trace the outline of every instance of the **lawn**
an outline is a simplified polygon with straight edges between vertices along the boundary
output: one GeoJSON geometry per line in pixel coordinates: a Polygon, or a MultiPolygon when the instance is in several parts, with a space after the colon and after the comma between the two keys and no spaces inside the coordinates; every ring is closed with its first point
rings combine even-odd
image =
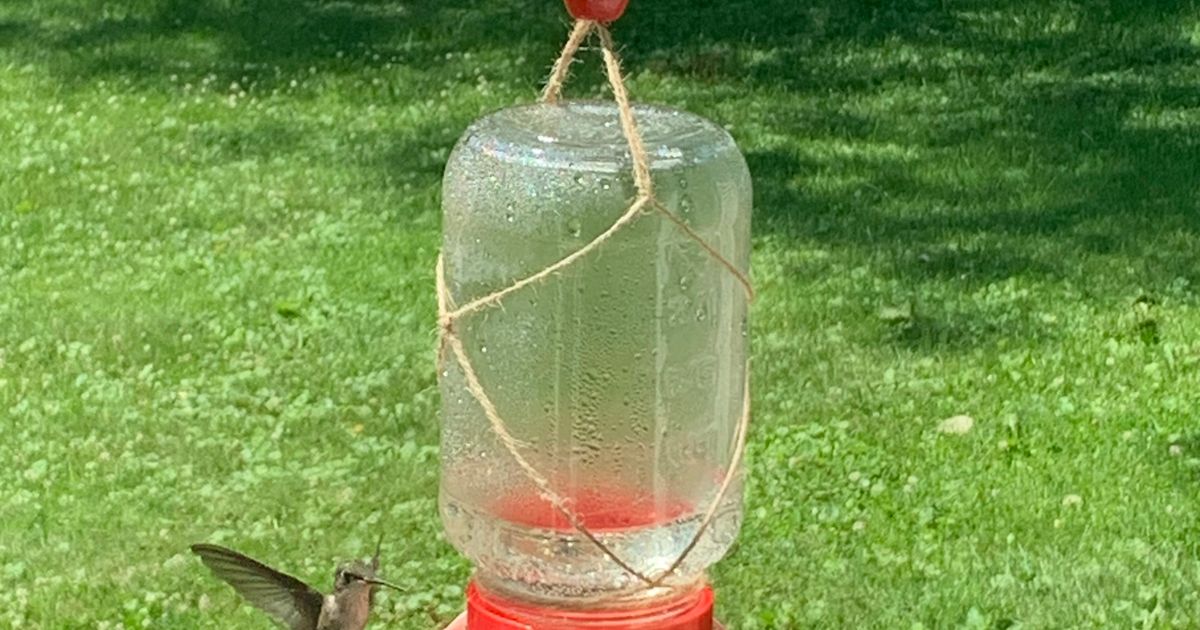
{"type": "MultiPolygon", "coordinates": [[[[1195,0],[725,0],[635,0],[617,30],[637,98],[687,108],[729,127],[755,174],[754,415],[745,524],[739,546],[713,570],[721,615],[734,629],[1200,627],[1200,3],[1195,0]],[[938,431],[942,421],[963,414],[975,421],[965,435],[938,431]]],[[[327,588],[335,559],[366,556],[383,530],[385,574],[412,590],[379,598],[376,627],[440,628],[459,611],[469,567],[443,540],[436,512],[438,396],[435,383],[433,266],[439,241],[440,171],[457,136],[481,113],[533,99],[569,27],[558,0],[27,0],[0,3],[0,578],[0,628],[269,628],[266,620],[205,571],[186,546],[202,539],[240,548],[327,588]]],[[[595,54],[588,54],[572,95],[603,95],[595,54]]]]}

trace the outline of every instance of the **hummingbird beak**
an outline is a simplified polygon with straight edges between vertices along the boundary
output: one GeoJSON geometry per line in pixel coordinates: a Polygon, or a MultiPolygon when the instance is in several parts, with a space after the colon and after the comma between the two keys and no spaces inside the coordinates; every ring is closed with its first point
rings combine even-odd
{"type": "Polygon", "coordinates": [[[377,578],[368,578],[364,577],[363,581],[369,584],[387,587],[400,592],[405,592],[406,589],[381,579],[377,578]]]}

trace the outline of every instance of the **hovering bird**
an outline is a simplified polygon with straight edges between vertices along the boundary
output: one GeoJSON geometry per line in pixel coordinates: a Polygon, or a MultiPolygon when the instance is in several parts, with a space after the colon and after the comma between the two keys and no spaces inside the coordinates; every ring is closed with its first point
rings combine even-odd
{"type": "Polygon", "coordinates": [[[355,562],[339,565],[334,574],[334,589],[331,595],[325,595],[299,579],[278,571],[241,553],[217,545],[205,544],[194,544],[191,549],[215,575],[228,583],[251,604],[265,612],[291,630],[363,630],[367,624],[376,586],[385,586],[400,591],[404,590],[375,576],[379,567],[379,545],[370,564],[355,562]]]}

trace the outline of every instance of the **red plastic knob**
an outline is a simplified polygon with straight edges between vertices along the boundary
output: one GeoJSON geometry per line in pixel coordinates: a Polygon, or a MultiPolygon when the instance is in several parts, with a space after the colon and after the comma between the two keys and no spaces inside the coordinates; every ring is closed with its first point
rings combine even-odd
{"type": "Polygon", "coordinates": [[[565,0],[568,10],[574,18],[590,20],[601,22],[613,22],[622,16],[630,0],[565,0]]]}

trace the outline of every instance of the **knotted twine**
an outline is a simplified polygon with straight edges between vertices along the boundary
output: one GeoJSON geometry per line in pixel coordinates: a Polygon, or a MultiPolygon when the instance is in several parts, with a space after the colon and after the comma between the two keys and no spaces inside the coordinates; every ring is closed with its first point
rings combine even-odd
{"type": "MultiPolygon", "coordinates": [[[[743,406],[733,438],[731,459],[716,493],[693,537],[668,568],[653,577],[644,573],[619,556],[590,530],[568,500],[555,490],[550,482],[522,453],[527,445],[513,435],[480,381],[455,326],[460,319],[489,308],[500,306],[505,297],[541,282],[581,260],[641,217],[656,214],[668,220],[735,278],[745,291],[748,302],[753,300],[754,292],[748,277],[680,218],[656,198],[649,158],[637,123],[611,33],[605,25],[594,21],[578,19],[565,46],[553,67],[542,97],[543,103],[558,104],[576,54],[591,34],[596,33],[600,42],[607,78],[619,111],[620,123],[631,153],[633,176],[637,194],[626,211],[607,229],[588,243],[549,266],[504,288],[459,306],[455,304],[447,286],[442,256],[438,258],[436,272],[439,324],[438,373],[442,374],[448,350],[464,375],[466,388],[481,408],[492,430],[509,454],[550,505],[567,520],[571,527],[638,582],[637,589],[658,587],[679,568],[703,538],[740,470],[750,418],[750,368],[746,365],[743,406]]],[[[601,598],[617,596],[619,592],[601,598]]]]}

